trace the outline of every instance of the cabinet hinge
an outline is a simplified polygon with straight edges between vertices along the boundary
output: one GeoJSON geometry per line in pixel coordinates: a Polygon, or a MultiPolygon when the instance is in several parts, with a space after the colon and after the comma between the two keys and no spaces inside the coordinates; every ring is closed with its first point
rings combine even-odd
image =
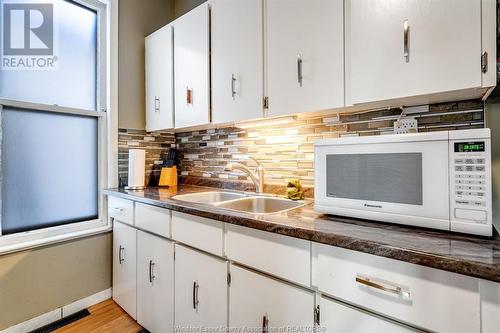
{"type": "Polygon", "coordinates": [[[264,97],[263,104],[264,109],[269,109],[269,97],[264,97]]]}
{"type": "Polygon", "coordinates": [[[482,56],[481,57],[481,69],[482,73],[486,73],[488,70],[488,52],[483,52],[482,56]]]}
{"type": "Polygon", "coordinates": [[[231,275],[228,271],[227,276],[227,283],[229,287],[231,283],[231,275]]]}
{"type": "Polygon", "coordinates": [[[314,310],[314,323],[319,326],[320,324],[320,307],[318,304],[314,310]]]}

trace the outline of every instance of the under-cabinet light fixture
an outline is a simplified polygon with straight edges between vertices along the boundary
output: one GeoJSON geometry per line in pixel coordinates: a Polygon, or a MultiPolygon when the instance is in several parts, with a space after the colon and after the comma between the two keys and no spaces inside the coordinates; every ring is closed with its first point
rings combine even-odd
{"type": "Polygon", "coordinates": [[[285,124],[292,123],[297,121],[297,116],[288,116],[286,117],[274,118],[270,119],[266,119],[254,121],[240,123],[235,125],[237,127],[243,129],[251,128],[264,127],[276,125],[280,125],[285,124]]]}

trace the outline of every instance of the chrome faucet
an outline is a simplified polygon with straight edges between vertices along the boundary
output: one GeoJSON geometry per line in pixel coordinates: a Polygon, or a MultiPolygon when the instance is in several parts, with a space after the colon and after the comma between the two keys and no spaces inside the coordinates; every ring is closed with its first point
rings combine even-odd
{"type": "Polygon", "coordinates": [[[249,158],[253,160],[257,165],[256,172],[254,173],[246,166],[240,163],[228,163],[223,170],[228,171],[239,170],[245,173],[250,177],[254,184],[256,188],[256,193],[262,193],[264,189],[264,169],[261,163],[260,163],[253,157],[249,156],[249,158]]]}

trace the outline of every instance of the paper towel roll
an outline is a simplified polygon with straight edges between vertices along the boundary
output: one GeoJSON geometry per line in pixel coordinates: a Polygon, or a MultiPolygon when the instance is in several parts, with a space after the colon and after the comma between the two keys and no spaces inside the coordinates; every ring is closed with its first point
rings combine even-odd
{"type": "Polygon", "coordinates": [[[127,189],[143,189],[145,186],[145,158],[146,154],[145,150],[141,149],[129,149],[129,159],[128,180],[128,184],[127,189]]]}

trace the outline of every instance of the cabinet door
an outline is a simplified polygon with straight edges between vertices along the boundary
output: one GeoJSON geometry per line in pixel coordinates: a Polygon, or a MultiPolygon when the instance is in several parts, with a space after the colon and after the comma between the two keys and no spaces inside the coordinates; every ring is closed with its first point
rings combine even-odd
{"type": "Polygon", "coordinates": [[[180,245],[176,245],[175,264],[175,325],[180,328],[191,327],[221,327],[227,325],[227,262],[214,257],[188,248],[180,245]]]}
{"type": "Polygon", "coordinates": [[[137,245],[138,250],[137,271],[137,319],[138,323],[153,333],[160,332],[168,332],[173,330],[173,301],[174,295],[173,291],[174,275],[173,248],[173,243],[165,239],[141,231],[137,231],[137,236],[138,240],[137,245]]]}
{"type": "Polygon", "coordinates": [[[350,73],[352,104],[442,92],[481,86],[481,0],[460,1],[452,0],[356,0],[348,2],[348,32],[345,43],[350,43],[350,53],[346,53],[350,61],[350,73]],[[405,23],[407,27],[407,38],[405,43],[405,23]]]}
{"type": "Polygon", "coordinates": [[[207,4],[203,4],[194,9],[178,19],[174,23],[174,57],[175,93],[175,127],[178,128],[208,124],[210,122],[209,111],[209,12],[207,4]]]}
{"type": "Polygon", "coordinates": [[[314,306],[314,294],[310,291],[296,287],[286,283],[259,274],[237,266],[232,265],[231,270],[229,327],[245,327],[259,329],[264,329],[267,325],[267,331],[271,332],[275,329],[285,326],[304,327],[313,327],[314,318],[313,314],[314,306]]]}
{"type": "Polygon", "coordinates": [[[368,313],[326,298],[321,298],[321,302],[320,307],[321,311],[320,320],[320,326],[326,329],[324,332],[331,333],[343,333],[347,332],[352,333],[380,332],[389,333],[410,333],[415,331],[405,326],[375,316],[368,313]]]}
{"type": "Polygon", "coordinates": [[[500,284],[495,282],[484,280],[479,280],[480,286],[481,308],[481,333],[491,333],[500,332],[500,284]]]}
{"type": "Polygon", "coordinates": [[[263,43],[262,0],[215,0],[212,5],[211,12],[211,35],[212,41],[211,45],[212,81],[212,123],[221,123],[263,117],[263,43]]]}
{"type": "Polygon", "coordinates": [[[114,301],[120,305],[131,317],[136,318],[136,229],[115,221],[113,227],[113,297],[114,301]]]}
{"type": "Polygon", "coordinates": [[[267,0],[267,73],[269,104],[269,116],[273,116],[334,108],[344,106],[344,88],[343,7],[343,0],[267,0]]]}
{"type": "Polygon", "coordinates": [[[173,53],[173,42],[172,27],[168,25],[145,38],[145,59],[146,99],[146,130],[151,131],[169,129],[173,128],[173,53]]]}

